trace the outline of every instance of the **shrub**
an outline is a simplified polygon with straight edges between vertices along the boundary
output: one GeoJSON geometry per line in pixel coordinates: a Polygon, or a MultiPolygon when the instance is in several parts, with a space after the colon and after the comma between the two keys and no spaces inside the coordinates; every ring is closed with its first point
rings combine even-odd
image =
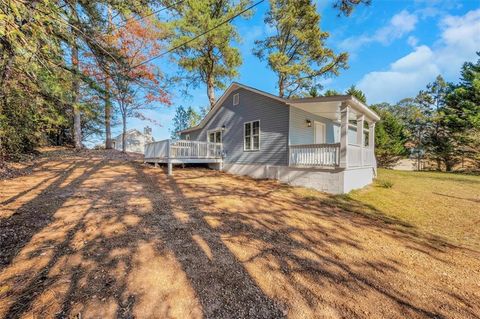
{"type": "Polygon", "coordinates": [[[378,183],[380,186],[380,187],[387,188],[392,188],[394,184],[392,181],[388,180],[379,180],[378,183]]]}

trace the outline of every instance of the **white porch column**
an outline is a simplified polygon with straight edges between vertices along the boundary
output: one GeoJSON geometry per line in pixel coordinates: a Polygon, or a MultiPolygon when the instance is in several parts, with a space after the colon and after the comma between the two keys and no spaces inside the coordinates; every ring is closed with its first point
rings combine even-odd
{"type": "Polygon", "coordinates": [[[369,122],[369,148],[373,150],[374,150],[375,146],[375,123],[373,122],[369,122]]]}
{"type": "Polygon", "coordinates": [[[349,117],[350,107],[346,103],[342,103],[340,110],[341,112],[341,118],[340,141],[340,164],[339,162],[341,168],[348,168],[348,137],[349,121],[349,117]]]}
{"type": "Polygon", "coordinates": [[[362,168],[364,165],[364,147],[365,143],[364,138],[364,124],[365,118],[363,114],[357,116],[356,138],[356,143],[361,146],[360,147],[360,161],[362,168]]]}

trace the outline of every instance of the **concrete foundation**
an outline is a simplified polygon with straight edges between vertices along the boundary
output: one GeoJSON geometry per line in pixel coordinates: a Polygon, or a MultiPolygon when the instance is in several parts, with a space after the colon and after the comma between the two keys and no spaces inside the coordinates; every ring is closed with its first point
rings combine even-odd
{"type": "Polygon", "coordinates": [[[347,193],[354,189],[362,188],[372,182],[374,175],[373,168],[369,167],[346,169],[329,169],[307,168],[302,168],[283,166],[259,165],[224,164],[223,170],[228,173],[240,175],[246,175],[258,179],[266,178],[269,179],[276,179],[282,182],[295,186],[301,186],[318,190],[326,193],[337,194],[347,193]]]}

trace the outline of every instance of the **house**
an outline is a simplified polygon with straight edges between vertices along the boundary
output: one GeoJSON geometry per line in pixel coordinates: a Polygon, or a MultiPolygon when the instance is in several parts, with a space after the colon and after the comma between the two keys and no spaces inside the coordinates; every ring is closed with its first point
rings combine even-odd
{"type": "MultiPolygon", "coordinates": [[[[155,142],[152,136],[152,129],[148,126],[144,128],[144,132],[142,133],[136,129],[131,129],[126,132],[126,152],[144,153],[145,145],[149,143],[155,142]]],[[[112,148],[118,150],[122,151],[122,134],[120,134],[113,139],[112,140],[112,148]]]]}
{"type": "Polygon", "coordinates": [[[180,132],[181,140],[168,140],[147,144],[145,151],[145,161],[155,163],[168,163],[168,173],[172,173],[173,163],[208,163],[211,167],[231,173],[259,178],[277,179],[290,184],[314,188],[323,191],[336,194],[348,192],[371,183],[376,171],[376,163],[374,155],[374,128],[379,116],[365,105],[352,96],[343,95],[323,97],[286,99],[234,82],[220,98],[201,122],[196,126],[180,132]]]}

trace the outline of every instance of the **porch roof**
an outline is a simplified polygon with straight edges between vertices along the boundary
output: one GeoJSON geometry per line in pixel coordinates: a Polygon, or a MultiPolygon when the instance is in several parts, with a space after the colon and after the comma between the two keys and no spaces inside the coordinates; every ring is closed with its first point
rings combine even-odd
{"type": "Polygon", "coordinates": [[[336,95],[334,96],[328,96],[308,98],[298,98],[286,100],[286,103],[290,105],[301,109],[310,113],[334,120],[340,120],[340,112],[342,104],[347,104],[355,112],[350,112],[350,120],[356,120],[356,115],[360,114],[365,115],[367,121],[372,122],[376,122],[380,120],[380,118],[374,111],[370,109],[364,104],[353,96],[349,95],[336,95]]]}

